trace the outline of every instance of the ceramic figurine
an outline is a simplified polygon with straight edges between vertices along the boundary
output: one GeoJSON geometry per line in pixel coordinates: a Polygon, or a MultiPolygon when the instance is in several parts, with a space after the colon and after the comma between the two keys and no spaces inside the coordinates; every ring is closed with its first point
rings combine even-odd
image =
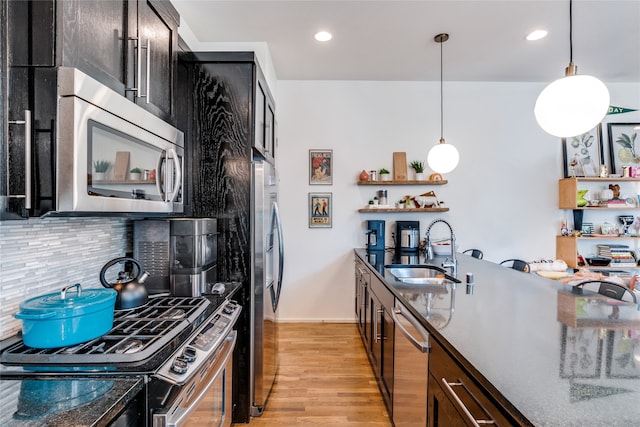
{"type": "Polygon", "coordinates": [[[362,181],[367,181],[369,178],[369,174],[364,170],[363,169],[359,176],[359,180],[362,181]]]}
{"type": "Polygon", "coordinates": [[[587,201],[584,196],[588,191],[588,189],[584,189],[582,190],[578,190],[577,195],[577,206],[579,207],[583,207],[587,205],[588,201],[587,201]]]}

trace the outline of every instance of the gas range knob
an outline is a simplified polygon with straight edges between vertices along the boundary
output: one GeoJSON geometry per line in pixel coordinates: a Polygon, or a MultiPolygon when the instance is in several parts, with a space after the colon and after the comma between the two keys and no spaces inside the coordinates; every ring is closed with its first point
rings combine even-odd
{"type": "Polygon", "coordinates": [[[188,367],[188,363],[186,359],[180,356],[179,356],[174,359],[171,369],[172,371],[178,374],[183,374],[187,371],[188,367]]]}
{"type": "Polygon", "coordinates": [[[197,355],[197,353],[195,349],[191,347],[186,347],[183,351],[182,356],[188,363],[192,363],[196,359],[197,355]]]}
{"type": "Polygon", "coordinates": [[[234,313],[235,307],[231,305],[228,305],[223,308],[223,313],[228,314],[234,313]]]}

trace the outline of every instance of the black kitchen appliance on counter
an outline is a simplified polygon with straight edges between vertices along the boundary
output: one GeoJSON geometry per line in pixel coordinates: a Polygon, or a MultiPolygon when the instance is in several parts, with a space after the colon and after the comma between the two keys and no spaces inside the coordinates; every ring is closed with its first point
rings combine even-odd
{"type": "Polygon", "coordinates": [[[396,242],[396,252],[417,252],[419,248],[420,234],[419,235],[420,225],[419,221],[396,221],[396,233],[395,238],[396,242]]]}
{"type": "Polygon", "coordinates": [[[173,296],[198,296],[212,293],[212,288],[218,280],[217,271],[217,220],[213,218],[187,218],[155,219],[134,220],[133,235],[133,244],[134,256],[151,275],[145,283],[151,293],[169,292],[173,296]]]}
{"type": "MultiPolygon", "coordinates": [[[[116,418],[125,425],[175,425],[179,416],[185,417],[193,411],[204,412],[208,419],[217,420],[217,425],[231,425],[231,406],[232,356],[236,334],[234,327],[242,308],[231,299],[240,285],[227,283],[223,294],[204,297],[177,297],[158,295],[150,297],[148,304],[129,310],[116,310],[112,329],[101,337],[72,346],[48,349],[34,349],[26,346],[19,335],[0,342],[0,389],[7,400],[21,406],[0,413],[0,422],[6,425],[14,425],[25,416],[24,404],[30,396],[23,394],[34,389],[43,394],[67,388],[66,379],[96,381],[92,384],[83,382],[82,387],[94,394],[96,399],[110,392],[121,392],[117,386],[122,379],[143,378],[145,386],[127,406],[117,411],[116,418]],[[209,406],[205,408],[190,396],[203,393],[209,406]],[[8,397],[15,392],[15,398],[8,397]]],[[[55,415],[51,410],[66,411],[71,409],[68,404],[54,406],[43,404],[41,409],[31,407],[27,414],[32,422],[44,424],[55,415]]]]}
{"type": "Polygon", "coordinates": [[[366,243],[366,248],[371,251],[384,250],[385,248],[385,220],[367,220],[366,243]]]}

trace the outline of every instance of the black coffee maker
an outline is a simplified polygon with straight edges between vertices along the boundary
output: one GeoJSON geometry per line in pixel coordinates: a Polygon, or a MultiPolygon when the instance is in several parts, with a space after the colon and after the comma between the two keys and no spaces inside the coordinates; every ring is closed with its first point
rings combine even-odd
{"type": "Polygon", "coordinates": [[[419,221],[396,221],[396,232],[395,237],[396,251],[403,252],[417,252],[419,248],[420,236],[420,225],[419,221]]]}
{"type": "Polygon", "coordinates": [[[366,242],[366,246],[367,250],[385,250],[385,221],[381,220],[367,220],[366,242]]]}

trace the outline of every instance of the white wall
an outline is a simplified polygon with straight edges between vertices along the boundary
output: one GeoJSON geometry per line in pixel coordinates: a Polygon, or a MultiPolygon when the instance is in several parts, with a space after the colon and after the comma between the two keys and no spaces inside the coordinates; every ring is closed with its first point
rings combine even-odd
{"type": "MultiPolygon", "coordinates": [[[[353,321],[353,248],[364,246],[364,226],[368,219],[386,219],[387,246],[393,246],[390,236],[395,220],[420,220],[422,236],[431,220],[445,217],[453,226],[461,249],[476,247],[484,251],[485,259],[496,262],[515,257],[528,260],[555,258],[555,237],[566,214],[557,208],[557,183],[562,174],[562,141],[543,132],[536,123],[533,114],[533,105],[544,83],[466,83],[444,82],[444,138],[459,149],[461,159],[458,168],[446,176],[448,185],[431,187],[357,186],[356,179],[361,170],[392,168],[392,152],[406,151],[408,160],[425,159],[429,148],[438,142],[440,131],[440,82],[280,81],[276,92],[279,130],[278,164],[280,175],[280,201],[284,227],[286,262],[280,317],[281,321],[353,321]],[[358,214],[378,188],[386,188],[392,201],[406,194],[415,195],[433,189],[451,210],[447,213],[397,214],[358,214]],[[332,149],[334,155],[333,186],[308,185],[308,149],[332,149]],[[308,229],[308,192],[333,192],[333,227],[329,229],[308,229]]],[[[640,108],[640,86],[636,84],[609,85],[612,95],[611,105],[640,108]]],[[[634,112],[605,118],[612,122],[640,122],[640,114],[634,112]]],[[[446,227],[437,224],[432,231],[432,236],[446,236],[446,227]]],[[[607,152],[606,131],[603,140],[607,152]]]]}

